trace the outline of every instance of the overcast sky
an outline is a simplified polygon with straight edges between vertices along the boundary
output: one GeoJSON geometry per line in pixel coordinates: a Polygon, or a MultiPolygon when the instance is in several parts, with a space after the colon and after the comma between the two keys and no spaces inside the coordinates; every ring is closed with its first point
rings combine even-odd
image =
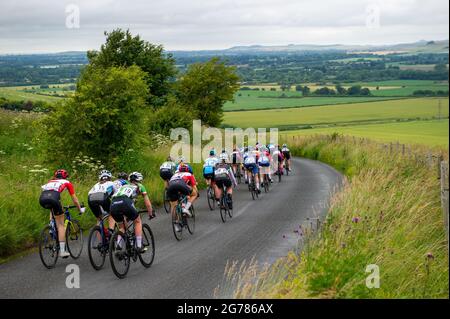
{"type": "Polygon", "coordinates": [[[53,52],[76,50],[97,49],[104,40],[103,31],[119,27],[127,28],[153,43],[163,44],[167,50],[221,49],[239,45],[327,44],[387,44],[425,40],[449,39],[449,0],[240,0],[44,0],[0,0],[0,53],[53,52]],[[79,26],[77,17],[79,9],[79,26]]]}

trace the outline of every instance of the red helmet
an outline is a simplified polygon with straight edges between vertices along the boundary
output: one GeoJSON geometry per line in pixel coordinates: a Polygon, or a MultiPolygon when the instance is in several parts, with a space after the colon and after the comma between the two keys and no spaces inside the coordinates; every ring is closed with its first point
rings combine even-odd
{"type": "Polygon", "coordinates": [[[60,179],[65,179],[69,177],[69,175],[66,170],[62,169],[57,169],[59,170],[55,171],[54,176],[55,178],[60,179]]]}
{"type": "Polygon", "coordinates": [[[178,169],[179,172],[189,172],[189,167],[186,165],[180,165],[178,169]]]}

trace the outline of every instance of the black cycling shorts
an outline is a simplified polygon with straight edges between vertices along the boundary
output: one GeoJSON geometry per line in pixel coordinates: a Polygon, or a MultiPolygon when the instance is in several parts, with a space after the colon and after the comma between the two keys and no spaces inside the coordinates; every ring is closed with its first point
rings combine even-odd
{"type": "Polygon", "coordinates": [[[40,196],[39,201],[40,204],[43,208],[52,210],[54,215],[57,216],[61,215],[64,213],[63,208],[61,204],[60,197],[60,193],[57,191],[43,191],[40,196]]]}
{"type": "Polygon", "coordinates": [[[284,158],[288,160],[292,159],[291,158],[291,156],[290,152],[283,152],[284,158]]]}
{"type": "Polygon", "coordinates": [[[108,213],[110,212],[111,200],[107,193],[94,193],[88,195],[88,205],[91,211],[92,211],[96,218],[100,218],[102,214],[102,208],[104,212],[108,213]]]}
{"type": "Polygon", "coordinates": [[[232,186],[232,182],[230,178],[228,177],[216,177],[215,180],[216,185],[220,188],[226,187],[227,188],[231,187],[232,186]]]}
{"type": "Polygon", "coordinates": [[[237,164],[238,163],[237,160],[237,154],[235,153],[233,154],[232,155],[232,164],[237,164]]]}
{"type": "Polygon", "coordinates": [[[177,201],[180,197],[180,195],[189,196],[192,192],[192,188],[187,185],[184,181],[176,181],[169,183],[169,185],[167,191],[167,195],[169,200],[172,201],[177,201]]]}
{"type": "Polygon", "coordinates": [[[170,180],[173,175],[173,174],[172,170],[166,169],[161,169],[160,172],[160,176],[163,180],[168,181],[170,180]]]}
{"type": "Polygon", "coordinates": [[[134,221],[139,215],[137,209],[135,208],[133,200],[131,198],[124,196],[120,197],[112,198],[111,209],[111,215],[116,222],[124,222],[124,216],[129,220],[134,221]]]}

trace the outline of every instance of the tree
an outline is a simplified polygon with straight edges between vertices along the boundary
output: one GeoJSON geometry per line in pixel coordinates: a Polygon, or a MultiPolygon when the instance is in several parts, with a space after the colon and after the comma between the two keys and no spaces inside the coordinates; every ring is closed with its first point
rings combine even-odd
{"type": "Polygon", "coordinates": [[[223,112],[222,108],[225,102],[233,99],[235,93],[239,88],[239,78],[235,72],[235,68],[226,66],[219,58],[214,58],[207,62],[192,64],[188,69],[186,73],[180,80],[177,85],[177,92],[179,101],[191,111],[195,118],[202,120],[203,123],[212,126],[219,126],[222,121],[223,112]]]}
{"type": "Polygon", "coordinates": [[[347,90],[342,86],[340,85],[336,85],[336,88],[337,94],[341,95],[345,95],[347,94],[347,90]]]}
{"type": "Polygon", "coordinates": [[[134,36],[128,31],[117,29],[109,33],[105,31],[106,43],[101,45],[100,51],[88,51],[87,55],[90,68],[124,67],[129,67],[133,65],[139,66],[146,74],[145,78],[148,88],[147,92],[148,96],[147,100],[148,104],[157,108],[165,103],[166,96],[170,91],[171,86],[170,81],[176,74],[175,61],[171,54],[164,54],[162,45],[154,45],[141,39],[139,35],[134,36]]]}
{"type": "Polygon", "coordinates": [[[146,74],[137,66],[132,66],[128,68],[121,67],[101,68],[88,68],[82,74],[77,84],[77,92],[63,104],[57,106],[53,112],[43,118],[37,126],[41,128],[40,143],[49,160],[54,160],[59,163],[69,161],[80,152],[110,165],[114,165],[119,157],[129,149],[137,149],[147,131],[144,124],[145,114],[145,100],[148,95],[148,89],[145,79],[146,74]]]}
{"type": "Polygon", "coordinates": [[[171,129],[178,128],[192,128],[192,121],[194,118],[191,112],[184,106],[180,105],[175,96],[169,96],[165,105],[150,115],[149,124],[150,122],[149,129],[152,132],[157,132],[164,135],[169,136],[171,129]]]}
{"type": "Polygon", "coordinates": [[[304,86],[302,90],[302,94],[303,96],[307,96],[310,95],[311,90],[308,86],[304,86]]]}

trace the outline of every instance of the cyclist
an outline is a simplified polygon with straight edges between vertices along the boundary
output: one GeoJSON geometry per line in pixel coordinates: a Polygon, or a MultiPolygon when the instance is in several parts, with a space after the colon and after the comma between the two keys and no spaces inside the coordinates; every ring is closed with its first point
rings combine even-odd
{"type": "Polygon", "coordinates": [[[185,158],[182,156],[181,155],[178,159],[177,164],[176,171],[179,171],[180,166],[185,165],[188,167],[190,173],[193,174],[193,170],[191,166],[188,164],[186,162],[185,158]]]}
{"type": "Polygon", "coordinates": [[[248,150],[244,155],[244,166],[248,172],[247,175],[250,183],[250,179],[252,175],[253,176],[255,180],[255,186],[258,193],[261,193],[260,189],[259,168],[257,164],[257,160],[256,153],[250,149],[248,149],[248,150]]]}
{"type": "Polygon", "coordinates": [[[169,156],[166,161],[160,167],[160,177],[163,179],[164,183],[165,189],[167,189],[169,180],[172,177],[176,170],[176,165],[172,160],[171,156],[169,156]]]}
{"type": "Polygon", "coordinates": [[[277,167],[273,169],[276,169],[277,174],[283,174],[283,164],[284,158],[283,154],[279,145],[277,145],[274,150],[272,154],[272,157],[275,163],[276,160],[277,167]]]}
{"type": "MultiPolygon", "coordinates": [[[[149,218],[155,217],[153,213],[152,206],[145,187],[141,182],[143,181],[143,175],[138,172],[132,172],[129,177],[129,182],[121,187],[113,196],[111,206],[111,214],[114,219],[119,225],[119,229],[123,232],[125,232],[124,217],[128,220],[133,221],[135,229],[136,241],[136,246],[139,253],[146,251],[142,246],[142,222],[139,213],[135,206],[135,201],[140,194],[143,197],[149,218]]],[[[123,239],[119,236],[117,245],[118,244],[119,251],[121,247],[121,243],[123,239]]]]}
{"type": "Polygon", "coordinates": [[[207,159],[205,159],[203,167],[203,176],[208,186],[213,186],[214,180],[214,172],[216,164],[219,163],[219,159],[216,156],[215,150],[211,150],[207,159]]]}
{"type": "Polygon", "coordinates": [[[290,151],[287,145],[288,144],[283,144],[282,147],[281,151],[283,154],[284,158],[288,165],[288,171],[291,171],[291,156],[290,151]]]}
{"type": "MultiPolygon", "coordinates": [[[[61,193],[66,189],[67,189],[75,205],[81,213],[85,213],[85,207],[81,207],[73,186],[71,182],[66,179],[70,176],[65,169],[59,169],[55,171],[54,176],[48,183],[42,186],[42,191],[39,200],[41,206],[46,209],[50,209],[54,216],[58,230],[59,250],[59,256],[63,258],[70,257],[70,252],[66,251],[65,238],[66,231],[65,224],[65,217],[63,208],[61,202],[61,193]]],[[[52,214],[50,214],[50,220],[52,220],[52,214]]]]}
{"type": "Polygon", "coordinates": [[[115,187],[117,190],[122,186],[128,183],[128,174],[124,172],[120,172],[119,174],[118,172],[117,179],[114,181],[115,187]]]}
{"type": "Polygon", "coordinates": [[[263,183],[265,175],[267,175],[270,183],[272,180],[270,174],[270,167],[272,160],[271,156],[266,147],[262,146],[261,149],[260,154],[258,159],[258,163],[260,174],[261,180],[263,183]]]}
{"type": "MultiPolygon", "coordinates": [[[[116,184],[111,181],[112,175],[110,171],[106,170],[102,170],[99,175],[99,182],[92,187],[88,194],[88,205],[90,209],[99,222],[101,221],[103,212],[109,214],[110,210],[111,202],[111,197],[117,190],[116,184]]],[[[109,223],[109,230],[112,234],[114,228],[115,222],[110,214],[108,219],[109,223]]]]}
{"type": "MultiPolygon", "coordinates": [[[[172,177],[169,182],[167,193],[171,206],[172,214],[174,221],[176,217],[175,215],[176,213],[175,208],[179,199],[180,194],[188,197],[188,201],[186,205],[183,209],[183,213],[190,217],[191,215],[189,209],[194,202],[197,198],[198,194],[197,185],[195,177],[192,173],[189,172],[189,167],[185,164],[181,164],[176,173],[172,177]]],[[[176,231],[180,231],[181,229],[178,223],[174,225],[176,231]]]]}
{"type": "Polygon", "coordinates": [[[228,163],[228,156],[226,153],[222,153],[219,157],[221,162],[217,164],[214,172],[215,190],[216,201],[220,204],[220,199],[222,195],[223,188],[225,187],[227,194],[227,201],[230,209],[233,209],[232,196],[233,191],[233,187],[237,187],[237,183],[231,167],[228,163]]]}
{"type": "Polygon", "coordinates": [[[236,146],[233,148],[232,157],[232,168],[234,176],[236,176],[239,174],[241,174],[241,170],[242,156],[240,150],[236,146]]]}

